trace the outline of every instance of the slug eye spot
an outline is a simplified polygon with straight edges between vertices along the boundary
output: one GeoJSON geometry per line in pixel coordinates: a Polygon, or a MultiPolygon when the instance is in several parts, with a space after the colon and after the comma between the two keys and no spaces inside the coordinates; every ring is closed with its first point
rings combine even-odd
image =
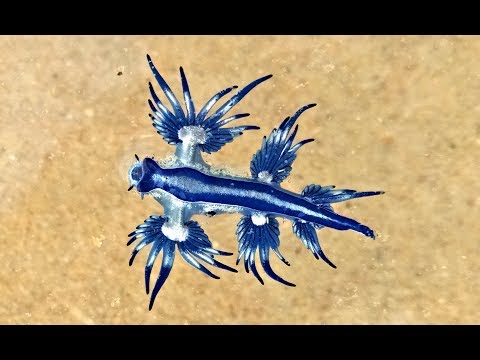
{"type": "Polygon", "coordinates": [[[141,179],[142,173],[142,171],[141,166],[135,166],[132,170],[131,175],[132,179],[137,182],[141,179]]]}
{"type": "Polygon", "coordinates": [[[141,163],[137,160],[130,168],[128,172],[128,179],[130,183],[132,186],[136,186],[140,180],[142,178],[143,174],[141,163]]]}

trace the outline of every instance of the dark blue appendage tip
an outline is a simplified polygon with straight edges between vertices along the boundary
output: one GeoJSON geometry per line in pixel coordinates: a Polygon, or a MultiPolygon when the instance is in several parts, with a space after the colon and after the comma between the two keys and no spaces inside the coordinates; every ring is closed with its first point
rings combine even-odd
{"type": "Polygon", "coordinates": [[[363,234],[368,237],[373,238],[371,239],[375,240],[375,234],[373,230],[368,227],[364,225],[360,225],[358,230],[363,234]]]}

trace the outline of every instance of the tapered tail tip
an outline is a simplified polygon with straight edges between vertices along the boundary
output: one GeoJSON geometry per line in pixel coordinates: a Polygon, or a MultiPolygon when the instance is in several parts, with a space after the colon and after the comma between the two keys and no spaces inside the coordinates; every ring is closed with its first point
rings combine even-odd
{"type": "Polygon", "coordinates": [[[366,236],[372,238],[374,241],[375,239],[375,235],[374,231],[366,226],[362,225],[359,228],[359,232],[360,232],[366,236]]]}

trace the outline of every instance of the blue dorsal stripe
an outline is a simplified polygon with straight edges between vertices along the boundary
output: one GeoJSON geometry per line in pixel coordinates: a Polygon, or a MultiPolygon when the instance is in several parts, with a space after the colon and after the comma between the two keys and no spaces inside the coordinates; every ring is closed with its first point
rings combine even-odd
{"type": "Polygon", "coordinates": [[[137,189],[142,192],[148,192],[156,188],[162,189],[182,200],[190,202],[204,202],[243,207],[266,213],[277,214],[288,217],[297,218],[310,222],[340,230],[354,229],[361,232],[357,221],[342,216],[330,211],[321,208],[305,200],[300,196],[270,185],[252,180],[242,180],[233,178],[208,175],[192,168],[186,167],[163,169],[153,160],[146,158],[142,164],[144,175],[137,185],[137,189]]]}

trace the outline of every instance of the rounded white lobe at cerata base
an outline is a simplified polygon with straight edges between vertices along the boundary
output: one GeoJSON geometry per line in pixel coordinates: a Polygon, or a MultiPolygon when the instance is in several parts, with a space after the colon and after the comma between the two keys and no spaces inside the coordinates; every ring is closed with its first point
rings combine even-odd
{"type": "Polygon", "coordinates": [[[257,226],[261,226],[265,225],[268,221],[268,219],[264,214],[260,213],[254,213],[251,217],[253,224],[257,226]]]}
{"type": "Polygon", "coordinates": [[[259,181],[267,183],[271,183],[273,179],[273,176],[267,171],[261,171],[257,176],[259,181]]]}
{"type": "Polygon", "coordinates": [[[185,241],[188,235],[188,227],[187,227],[183,225],[170,223],[169,222],[165,222],[162,227],[161,230],[164,235],[171,240],[180,242],[185,241]]]}
{"type": "Polygon", "coordinates": [[[180,140],[184,143],[197,144],[205,144],[207,137],[206,131],[201,127],[199,126],[183,126],[178,132],[178,136],[180,140]]]}

